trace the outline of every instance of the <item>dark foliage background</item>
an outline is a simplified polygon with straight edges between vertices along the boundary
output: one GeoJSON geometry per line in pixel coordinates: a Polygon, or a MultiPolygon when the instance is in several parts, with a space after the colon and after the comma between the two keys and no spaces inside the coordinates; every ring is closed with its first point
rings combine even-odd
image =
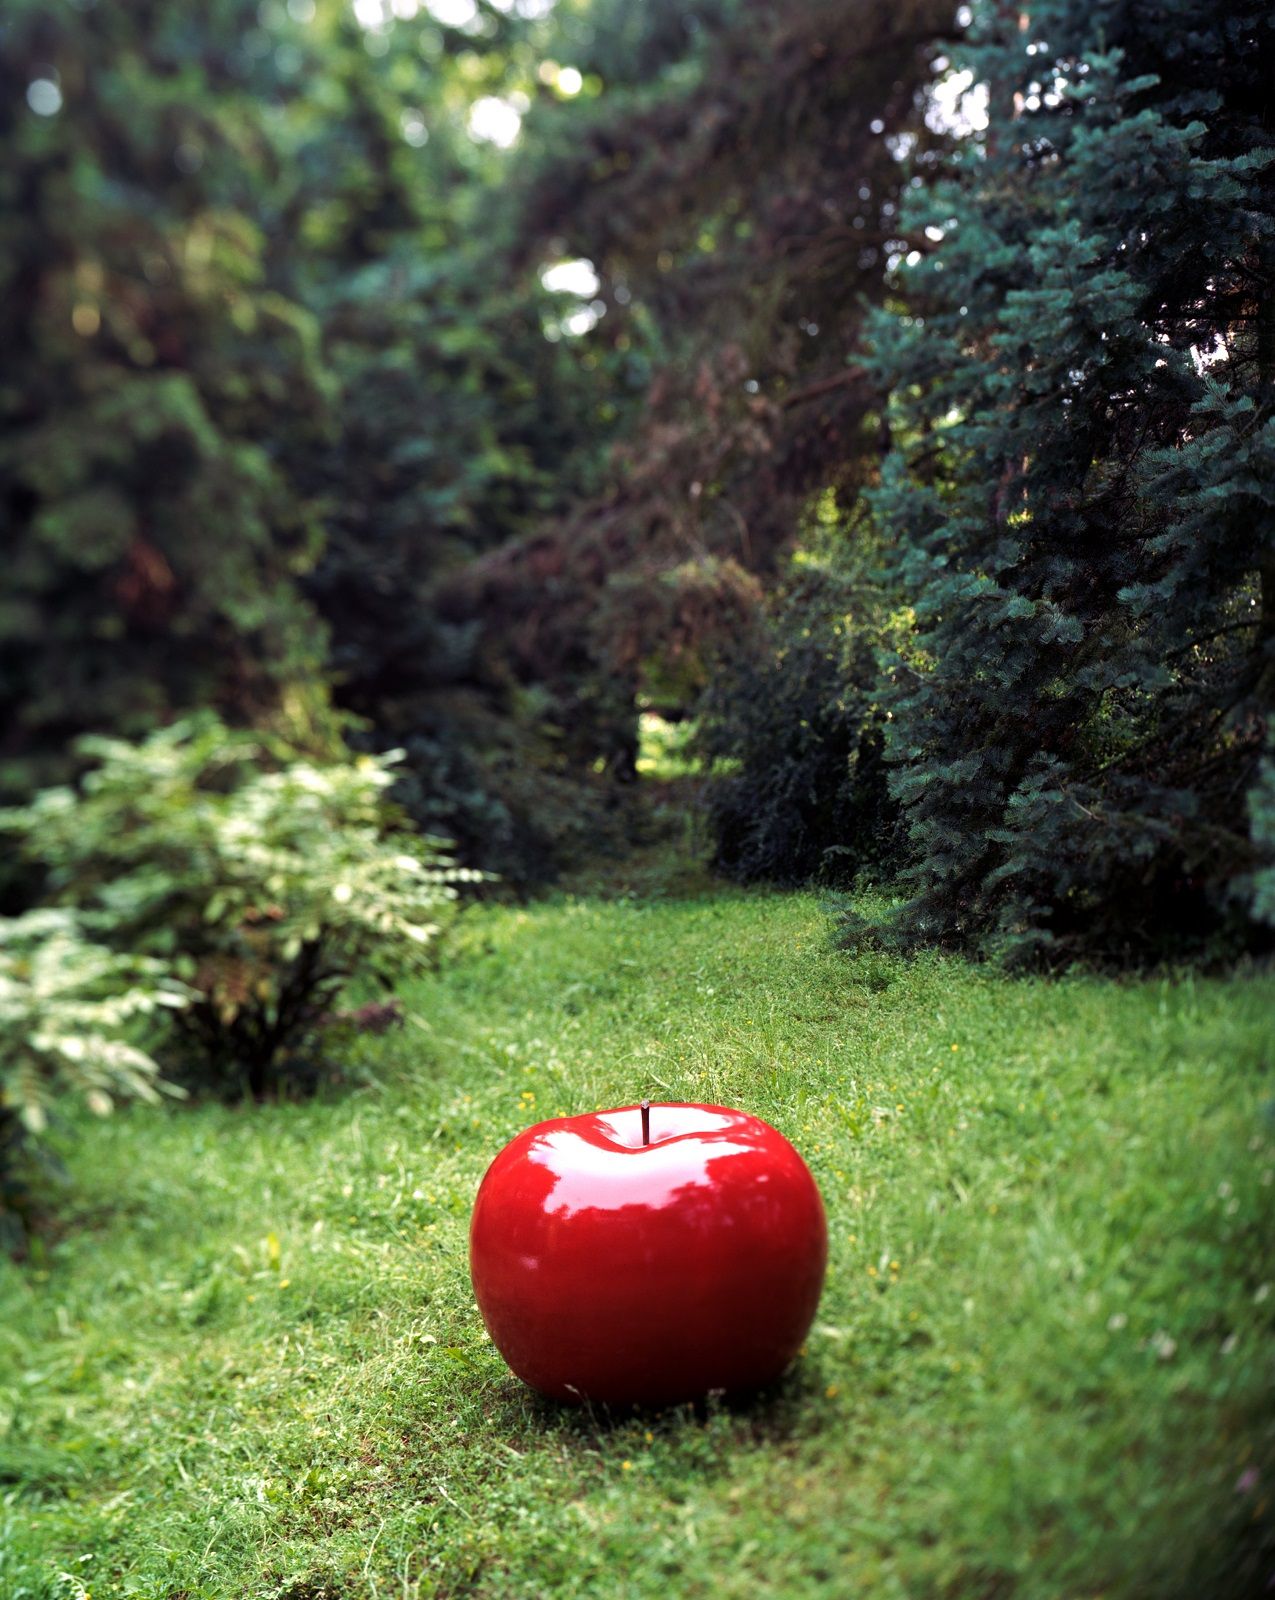
{"type": "MultiPolygon", "coordinates": [[[[1275,339],[1271,15],[1259,5],[1051,0],[1026,8],[841,0],[439,5],[309,0],[122,5],[12,0],[0,25],[0,501],[8,559],[0,599],[0,791],[13,802],[75,771],[74,740],[86,731],[137,736],[200,707],[319,755],[406,749],[398,795],[414,819],[516,891],[543,883],[641,829],[640,713],[698,719],[718,866],[736,877],[896,886],[896,912],[846,935],[903,945],[934,939],[1025,961],[1215,953],[1260,945],[1269,915],[1269,801],[1262,777],[1272,686],[1275,339]]],[[[9,871],[11,906],[32,891],[9,871]]]]}
{"type": "Polygon", "coordinates": [[[884,754],[884,716],[872,693],[876,660],[889,626],[879,589],[862,573],[828,561],[798,567],[747,633],[721,648],[698,708],[700,753],[711,775],[705,805],[716,846],[714,865],[739,880],[797,884],[813,881],[836,888],[890,880],[906,858],[899,808],[890,793],[884,754]]]}

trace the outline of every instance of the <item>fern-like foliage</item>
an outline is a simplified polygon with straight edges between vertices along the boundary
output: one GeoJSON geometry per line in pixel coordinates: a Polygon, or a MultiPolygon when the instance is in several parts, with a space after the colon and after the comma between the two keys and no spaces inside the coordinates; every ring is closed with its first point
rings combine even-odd
{"type": "Polygon", "coordinates": [[[144,952],[193,992],[191,1002],[174,1017],[199,1075],[226,1091],[261,1094],[285,1065],[314,1042],[343,988],[358,978],[388,986],[406,973],[427,967],[434,942],[454,907],[460,885],[483,877],[453,864],[441,842],[408,831],[386,795],[396,776],[394,756],[320,763],[263,736],[230,730],[208,715],[174,725],[139,744],[95,737],[81,741],[80,754],[95,763],[78,788],[45,789],[28,806],[0,812],[0,824],[45,871],[50,899],[79,908],[86,927],[115,949],[144,952]]]}

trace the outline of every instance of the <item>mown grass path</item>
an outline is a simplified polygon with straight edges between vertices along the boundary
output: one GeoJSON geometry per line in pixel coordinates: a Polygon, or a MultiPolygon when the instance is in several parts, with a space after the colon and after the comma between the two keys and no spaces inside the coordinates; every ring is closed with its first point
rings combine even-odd
{"type": "Polygon", "coordinates": [[[827,948],[824,918],[811,897],[728,893],[681,901],[558,901],[528,910],[484,909],[468,920],[442,972],[411,995],[422,1022],[361,1046],[355,1081],[308,1105],[141,1111],[73,1130],[62,1220],[33,1260],[0,1268],[0,1597],[144,1596],[151,1600],[370,1600],[374,1597],[946,1597],[950,1600],[1250,1595],[1275,1574],[1275,1097],[1272,978],[1012,981],[952,959],[849,958],[827,948]],[[832,1256],[825,1298],[806,1352],[777,1392],[745,1404],[613,1419],[543,1404],[511,1379],[484,1335],[467,1284],[465,1226],[484,1165],[513,1131],[543,1116],[630,1102],[646,1094],[738,1104],[777,1124],[807,1155],[828,1204],[832,1256]]]}

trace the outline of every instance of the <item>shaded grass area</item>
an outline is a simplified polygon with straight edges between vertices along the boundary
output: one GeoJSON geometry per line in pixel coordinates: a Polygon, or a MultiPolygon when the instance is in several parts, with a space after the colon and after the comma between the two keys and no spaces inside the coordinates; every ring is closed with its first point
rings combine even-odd
{"type": "Polygon", "coordinates": [[[441,974],[411,994],[420,1022],[360,1047],[352,1085],[308,1105],[143,1111],[69,1130],[62,1221],[30,1261],[0,1268],[0,1597],[315,1600],[440,1596],[930,1596],[954,1599],[1258,1595],[1275,1572],[1275,1227],[1272,978],[1012,981],[953,959],[849,957],[828,949],[823,914],[810,896],[723,893],[684,900],[562,900],[529,910],[485,907],[467,921],[441,974]],[[828,1287],[805,1353],[775,1392],[749,1401],[620,1418],[550,1406],[513,1381],[485,1337],[468,1287],[465,1233],[474,1190],[490,1157],[517,1129],[543,1116],[630,1102],[645,1094],[740,1104],[778,1125],[807,1155],[829,1206],[831,1253],[828,1287]]]}

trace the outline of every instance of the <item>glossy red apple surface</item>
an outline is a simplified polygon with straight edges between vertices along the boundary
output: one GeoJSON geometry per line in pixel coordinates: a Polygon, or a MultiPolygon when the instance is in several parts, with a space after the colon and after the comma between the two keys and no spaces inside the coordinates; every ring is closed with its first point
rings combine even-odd
{"type": "Polygon", "coordinates": [[[778,1376],[798,1351],[816,1311],[827,1259],[826,1222],[818,1189],[802,1158],[783,1135],[753,1116],[723,1107],[678,1103],[649,1107],[649,1144],[643,1140],[644,1109],[636,1106],[544,1122],[521,1133],[498,1154],[480,1185],[470,1228],[471,1275],[478,1304],[491,1338],[514,1372],[528,1384],[554,1398],[614,1403],[668,1404],[762,1385],[778,1376]]]}

